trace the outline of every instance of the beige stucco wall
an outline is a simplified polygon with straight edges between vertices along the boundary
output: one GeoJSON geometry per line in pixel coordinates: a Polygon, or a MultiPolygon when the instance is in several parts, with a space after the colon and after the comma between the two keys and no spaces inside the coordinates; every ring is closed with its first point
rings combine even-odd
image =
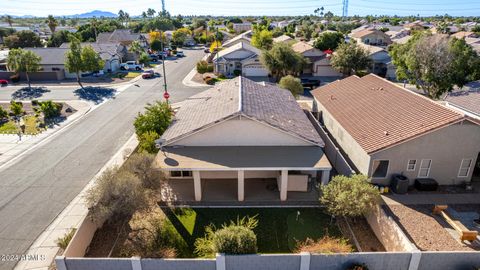
{"type": "Polygon", "coordinates": [[[361,38],[357,38],[357,41],[367,44],[384,43],[390,44],[391,42],[391,41],[388,35],[380,33],[372,33],[370,34],[365,36],[361,38]],[[365,42],[368,40],[370,42],[365,42]],[[382,42],[379,42],[380,41],[382,42]]]}
{"type": "Polygon", "coordinates": [[[427,134],[417,138],[387,149],[377,153],[372,154],[372,162],[376,159],[385,159],[390,160],[389,165],[388,174],[386,179],[375,179],[374,181],[380,183],[389,183],[391,175],[395,173],[402,173],[410,179],[410,184],[413,184],[414,179],[418,177],[420,164],[422,159],[431,159],[432,161],[429,177],[434,179],[442,185],[447,185],[460,184],[466,181],[470,181],[473,171],[473,165],[467,177],[457,177],[462,159],[473,159],[474,165],[480,150],[480,126],[466,121],[462,124],[455,124],[427,134]],[[414,171],[407,171],[407,164],[409,159],[416,159],[417,163],[414,171]]]}
{"type": "Polygon", "coordinates": [[[342,76],[342,74],[337,71],[332,67],[329,59],[327,57],[323,59],[315,62],[314,65],[313,75],[316,76],[326,76],[333,77],[342,76]]]}
{"type": "Polygon", "coordinates": [[[174,143],[175,145],[196,146],[302,146],[311,145],[310,143],[279,130],[277,130],[266,125],[249,119],[244,117],[238,118],[228,120],[187,137],[174,143]]]}
{"type": "Polygon", "coordinates": [[[316,109],[317,107],[318,112],[322,112],[322,118],[325,126],[328,131],[341,147],[348,157],[355,165],[360,172],[360,173],[367,174],[368,172],[370,161],[370,157],[363,149],[343,127],[334,119],[328,111],[326,111],[322,104],[315,99],[316,109]]]}

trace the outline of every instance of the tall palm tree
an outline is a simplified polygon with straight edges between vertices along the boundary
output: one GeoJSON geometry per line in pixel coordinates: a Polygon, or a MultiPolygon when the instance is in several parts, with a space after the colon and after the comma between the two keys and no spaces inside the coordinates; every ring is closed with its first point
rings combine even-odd
{"type": "Polygon", "coordinates": [[[155,15],[156,11],[154,9],[150,8],[148,8],[147,13],[147,14],[149,17],[153,17],[155,15]]]}
{"type": "Polygon", "coordinates": [[[118,19],[123,25],[123,23],[125,20],[125,12],[122,10],[121,9],[118,13],[118,19]]]}
{"type": "Polygon", "coordinates": [[[98,22],[96,18],[97,17],[93,17],[90,21],[90,25],[91,25],[94,31],[95,39],[96,40],[98,34],[97,31],[98,26],[98,22]]]}
{"type": "Polygon", "coordinates": [[[57,21],[53,15],[48,15],[47,20],[46,18],[45,24],[46,22],[52,34],[54,33],[57,26],[58,26],[58,22],[57,21]]]}
{"type": "Polygon", "coordinates": [[[144,10],[141,15],[144,20],[147,18],[147,14],[144,10]]]}
{"type": "Polygon", "coordinates": [[[5,22],[9,24],[10,28],[12,28],[13,22],[13,20],[11,16],[9,15],[8,14],[5,18],[5,22]]]}

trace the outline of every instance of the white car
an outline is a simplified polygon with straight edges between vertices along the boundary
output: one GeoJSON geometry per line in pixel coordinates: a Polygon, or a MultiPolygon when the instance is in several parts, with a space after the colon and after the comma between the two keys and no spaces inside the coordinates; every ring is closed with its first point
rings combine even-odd
{"type": "Polygon", "coordinates": [[[183,51],[177,51],[176,56],[179,57],[184,57],[185,55],[183,51]]]}
{"type": "Polygon", "coordinates": [[[138,70],[136,71],[142,70],[143,66],[144,65],[138,64],[134,61],[128,61],[126,62],[121,64],[120,67],[121,70],[138,70]]]}

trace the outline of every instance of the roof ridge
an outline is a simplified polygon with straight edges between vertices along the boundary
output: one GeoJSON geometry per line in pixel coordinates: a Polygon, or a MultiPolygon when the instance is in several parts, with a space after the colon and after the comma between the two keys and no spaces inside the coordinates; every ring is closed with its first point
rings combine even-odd
{"type": "Polygon", "coordinates": [[[243,101],[242,97],[243,93],[242,78],[242,76],[239,76],[239,89],[238,96],[239,94],[238,101],[239,99],[238,106],[238,110],[241,114],[242,113],[243,107],[242,105],[243,101]]]}

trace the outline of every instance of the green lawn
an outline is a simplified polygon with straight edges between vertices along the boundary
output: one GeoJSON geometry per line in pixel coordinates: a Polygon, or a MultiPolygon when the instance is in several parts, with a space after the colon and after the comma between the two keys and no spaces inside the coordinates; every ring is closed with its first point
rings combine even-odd
{"type": "Polygon", "coordinates": [[[175,209],[169,208],[163,208],[163,210],[174,227],[189,247],[191,253],[190,256],[193,255],[194,243],[195,239],[204,236],[206,226],[213,224],[218,228],[223,224],[232,220],[246,216],[253,216],[257,215],[259,222],[258,227],[254,230],[257,236],[258,246],[259,253],[279,253],[292,252],[295,247],[296,241],[303,241],[308,237],[314,239],[320,238],[327,233],[333,236],[341,236],[339,229],[334,223],[330,224],[330,217],[318,208],[222,208],[179,208],[175,209]]]}
{"type": "MultiPolygon", "coordinates": [[[[25,125],[25,134],[30,134],[28,135],[34,134],[38,134],[40,131],[37,127],[36,123],[37,119],[35,116],[31,115],[23,117],[25,125]]],[[[14,121],[11,120],[1,125],[0,126],[0,133],[7,134],[11,134],[11,133],[15,134],[18,132],[17,127],[14,121]]]]}
{"type": "Polygon", "coordinates": [[[0,133],[8,134],[9,133],[17,133],[17,127],[14,121],[11,120],[5,123],[0,125],[0,133]]]}

